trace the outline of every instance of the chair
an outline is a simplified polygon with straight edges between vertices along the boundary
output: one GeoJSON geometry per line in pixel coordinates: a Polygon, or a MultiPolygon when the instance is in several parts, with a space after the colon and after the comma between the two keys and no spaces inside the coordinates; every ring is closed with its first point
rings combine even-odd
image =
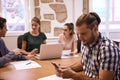
{"type": "Polygon", "coordinates": [[[120,46],[120,44],[119,46],[120,42],[118,41],[113,41],[119,48],[120,46]]]}
{"type": "Polygon", "coordinates": [[[78,37],[77,43],[77,47],[78,53],[81,52],[81,41],[78,34],[77,35],[77,39],[78,37]]]}
{"type": "Polygon", "coordinates": [[[17,39],[17,48],[21,49],[22,47],[22,39],[23,35],[19,35],[17,39]]]}

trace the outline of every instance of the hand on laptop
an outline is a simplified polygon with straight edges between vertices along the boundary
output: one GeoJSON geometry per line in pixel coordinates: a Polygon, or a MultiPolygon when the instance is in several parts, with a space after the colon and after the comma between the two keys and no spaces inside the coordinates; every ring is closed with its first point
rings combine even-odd
{"type": "Polygon", "coordinates": [[[38,53],[38,49],[34,48],[36,49],[34,49],[30,52],[28,54],[26,57],[26,59],[35,59],[36,54],[38,53]]]}
{"type": "Polygon", "coordinates": [[[38,48],[37,50],[36,48],[32,50],[29,54],[36,55],[38,52],[38,48]]]}
{"type": "Polygon", "coordinates": [[[35,55],[30,53],[30,55],[29,53],[26,57],[26,59],[33,59],[31,60],[35,59],[35,55]]]}
{"type": "Polygon", "coordinates": [[[11,50],[16,54],[16,55],[21,54],[21,49],[16,48],[16,49],[11,50]]]}

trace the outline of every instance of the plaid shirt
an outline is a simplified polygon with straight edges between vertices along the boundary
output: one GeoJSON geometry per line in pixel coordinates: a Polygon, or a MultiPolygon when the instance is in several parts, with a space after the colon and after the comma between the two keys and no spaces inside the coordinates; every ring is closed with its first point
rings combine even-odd
{"type": "Polygon", "coordinates": [[[119,50],[116,44],[112,41],[107,38],[102,36],[101,33],[100,33],[98,41],[97,41],[93,44],[89,45],[89,47],[87,46],[83,46],[82,49],[82,55],[83,61],[82,59],[83,67],[84,72],[85,70],[85,74],[87,77],[94,78],[99,77],[99,70],[112,71],[116,72],[115,73],[114,79],[112,80],[120,80],[120,55],[119,50]]]}

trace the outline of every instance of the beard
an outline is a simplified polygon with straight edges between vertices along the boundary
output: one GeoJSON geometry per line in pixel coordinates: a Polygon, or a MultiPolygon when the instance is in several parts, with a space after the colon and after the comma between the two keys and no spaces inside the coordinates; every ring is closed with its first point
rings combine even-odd
{"type": "Polygon", "coordinates": [[[95,40],[95,34],[94,36],[93,31],[91,35],[91,36],[87,42],[85,43],[87,44],[83,44],[86,46],[92,44],[95,40]]]}

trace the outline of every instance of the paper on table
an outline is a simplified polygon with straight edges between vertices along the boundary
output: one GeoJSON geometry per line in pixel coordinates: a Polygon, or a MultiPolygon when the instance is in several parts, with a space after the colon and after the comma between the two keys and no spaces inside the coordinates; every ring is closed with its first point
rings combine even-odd
{"type": "Polygon", "coordinates": [[[37,63],[37,62],[30,60],[26,60],[24,61],[20,61],[10,62],[10,64],[14,65],[16,69],[17,70],[28,69],[41,67],[42,66],[37,63]]]}
{"type": "Polygon", "coordinates": [[[70,79],[64,79],[55,75],[51,75],[46,77],[40,78],[37,80],[72,80],[70,79]]]}
{"type": "Polygon", "coordinates": [[[61,58],[70,58],[75,57],[79,57],[79,55],[75,55],[73,56],[61,56],[61,58]]]}
{"type": "Polygon", "coordinates": [[[78,57],[78,55],[75,55],[71,56],[70,54],[71,50],[64,50],[63,49],[61,58],[69,58],[74,57],[78,57]]]}
{"type": "Polygon", "coordinates": [[[63,56],[69,56],[71,51],[72,50],[63,50],[62,53],[63,56]]]}

